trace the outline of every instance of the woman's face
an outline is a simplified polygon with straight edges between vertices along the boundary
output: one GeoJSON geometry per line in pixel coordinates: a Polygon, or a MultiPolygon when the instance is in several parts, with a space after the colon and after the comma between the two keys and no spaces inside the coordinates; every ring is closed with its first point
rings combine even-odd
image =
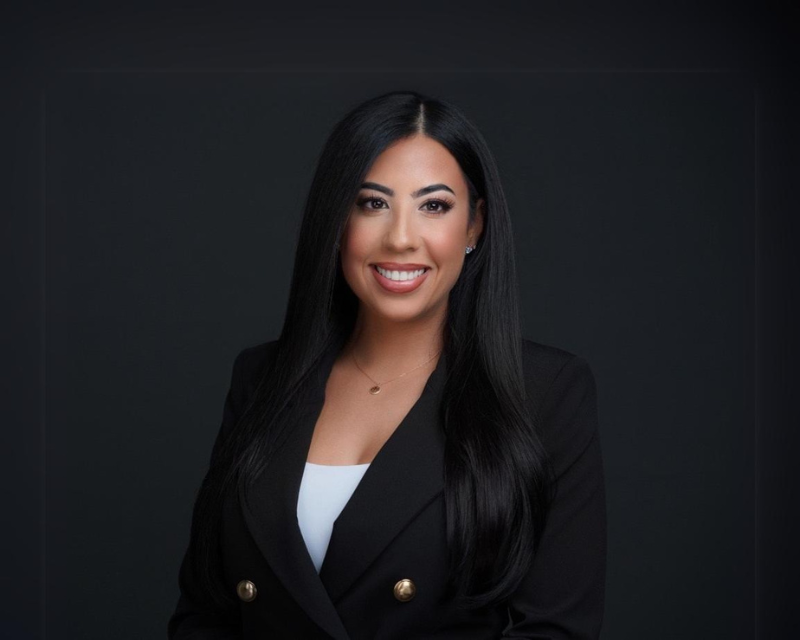
{"type": "Polygon", "coordinates": [[[341,258],[344,277],[361,303],[361,311],[399,322],[432,317],[445,312],[449,293],[459,277],[466,256],[465,248],[476,244],[483,227],[483,202],[479,199],[476,220],[472,227],[468,226],[468,188],[458,163],[445,147],[431,138],[419,134],[394,143],[377,158],[369,170],[351,210],[341,243],[341,258]]]}

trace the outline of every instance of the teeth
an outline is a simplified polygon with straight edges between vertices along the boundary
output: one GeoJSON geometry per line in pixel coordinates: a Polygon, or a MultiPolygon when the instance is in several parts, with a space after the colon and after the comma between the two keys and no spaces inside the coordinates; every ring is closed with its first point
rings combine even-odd
{"type": "Polygon", "coordinates": [[[394,281],[401,281],[412,280],[418,277],[426,271],[426,269],[422,269],[411,271],[396,271],[398,270],[388,271],[376,265],[375,266],[378,272],[385,277],[394,281]]]}

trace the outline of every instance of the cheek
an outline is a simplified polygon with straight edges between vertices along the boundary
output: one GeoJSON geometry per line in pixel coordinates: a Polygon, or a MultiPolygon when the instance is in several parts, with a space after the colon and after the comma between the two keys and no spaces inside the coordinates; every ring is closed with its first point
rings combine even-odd
{"type": "Polygon", "coordinates": [[[359,229],[357,225],[349,224],[346,228],[341,240],[341,245],[340,250],[342,269],[346,277],[350,280],[358,275],[361,271],[369,255],[370,247],[369,239],[363,229],[359,229]]]}
{"type": "Polygon", "coordinates": [[[368,228],[351,219],[346,226],[341,242],[342,250],[346,252],[349,258],[353,260],[364,259],[368,253],[372,241],[370,235],[368,228]]]}
{"type": "Polygon", "coordinates": [[[442,229],[441,233],[437,233],[430,243],[431,251],[435,251],[435,259],[440,263],[443,268],[452,265],[453,268],[458,269],[462,260],[466,245],[466,236],[463,232],[460,225],[453,225],[452,228],[442,229]]]}

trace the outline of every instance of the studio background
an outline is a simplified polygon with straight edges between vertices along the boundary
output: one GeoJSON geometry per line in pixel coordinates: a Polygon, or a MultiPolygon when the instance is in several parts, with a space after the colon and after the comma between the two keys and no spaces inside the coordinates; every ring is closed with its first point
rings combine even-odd
{"type": "Polygon", "coordinates": [[[316,158],[334,122],[357,102],[385,91],[410,88],[451,101],[475,121],[496,157],[513,219],[525,337],[573,351],[589,360],[597,379],[601,437],[606,468],[609,536],[605,639],[752,638],[754,633],[755,473],[754,433],[755,99],[750,78],[737,73],[535,72],[384,72],[64,72],[52,77],[42,97],[43,124],[45,451],[44,491],[47,637],[104,638],[110,628],[120,640],[162,636],[178,595],[177,570],[188,539],[191,510],[219,426],[233,358],[241,348],[279,336],[288,291],[295,241],[316,158]]]}

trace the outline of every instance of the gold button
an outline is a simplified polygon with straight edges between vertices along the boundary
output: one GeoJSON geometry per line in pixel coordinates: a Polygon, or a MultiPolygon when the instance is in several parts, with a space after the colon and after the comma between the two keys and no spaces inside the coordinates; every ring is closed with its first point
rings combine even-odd
{"type": "Polygon", "coordinates": [[[411,600],[414,596],[416,592],[416,587],[413,581],[407,578],[398,581],[394,587],[394,595],[399,601],[404,602],[411,600]]]}
{"type": "Polygon", "coordinates": [[[257,590],[255,584],[249,580],[242,580],[237,585],[237,593],[241,600],[246,602],[250,602],[254,600],[257,594],[257,590]]]}

